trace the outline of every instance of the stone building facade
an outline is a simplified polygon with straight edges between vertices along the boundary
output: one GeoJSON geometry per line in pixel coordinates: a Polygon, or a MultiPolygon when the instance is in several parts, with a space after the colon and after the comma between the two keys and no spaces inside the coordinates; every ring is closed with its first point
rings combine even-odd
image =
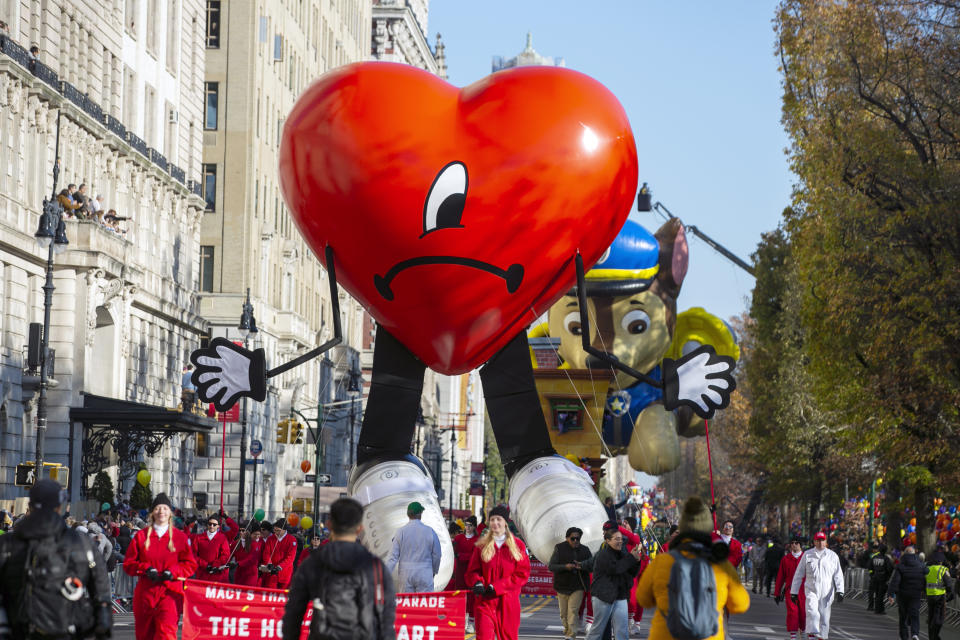
{"type": "Polygon", "coordinates": [[[205,331],[197,297],[201,215],[200,179],[204,9],[202,0],[149,1],[82,0],[45,3],[9,0],[0,3],[0,16],[11,28],[0,44],[0,316],[0,500],[8,504],[26,492],[13,484],[16,464],[35,458],[37,371],[30,369],[25,355],[30,323],[43,321],[46,253],[34,240],[42,203],[55,186],[51,173],[58,143],[60,163],[58,191],[70,183],[87,185],[87,196],[103,195],[103,205],[124,217],[122,233],[105,227],[95,218],[66,220],[67,249],[54,259],[50,346],[55,352],[53,382],[47,395],[48,417],[45,460],[69,466],[71,499],[79,502],[94,470],[108,470],[121,493],[129,492],[140,461],[152,472],[151,491],[166,491],[177,504],[190,507],[193,452],[197,435],[212,427],[212,420],[180,411],[182,367],[205,331]],[[36,59],[28,51],[33,44],[40,50],[36,59]]]}
{"type": "MultiPolygon", "coordinates": [[[[279,146],[284,120],[302,91],[315,79],[331,68],[365,59],[370,48],[371,6],[369,0],[305,0],[298,2],[253,0],[207,1],[203,185],[206,204],[201,223],[201,315],[210,323],[211,335],[239,340],[237,329],[248,289],[259,331],[247,344],[265,349],[268,366],[276,366],[310,350],[332,337],[332,307],[326,273],[298,232],[280,194],[277,172],[279,146]]],[[[347,399],[351,371],[359,375],[358,361],[363,309],[341,290],[340,310],[345,346],[271,379],[265,403],[249,402],[227,426],[224,504],[229,512],[237,511],[242,458],[247,458],[252,439],[263,443],[262,464],[246,465],[243,502],[245,516],[262,507],[273,518],[294,507],[294,500],[313,494],[300,462],[310,460],[316,473],[315,450],[306,432],[301,442],[278,442],[278,425],[289,418],[314,428],[319,420],[330,433],[342,411],[332,411],[331,402],[347,399]],[[244,421],[248,434],[242,443],[244,421]]],[[[196,459],[197,472],[193,488],[211,503],[220,504],[222,436],[216,435],[196,459]]]]}

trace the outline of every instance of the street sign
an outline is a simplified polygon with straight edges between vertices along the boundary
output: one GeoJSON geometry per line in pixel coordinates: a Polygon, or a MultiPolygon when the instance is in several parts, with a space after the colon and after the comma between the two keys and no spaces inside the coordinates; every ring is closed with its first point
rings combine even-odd
{"type": "MultiPolygon", "coordinates": [[[[59,483],[62,487],[67,488],[69,481],[69,468],[58,463],[49,463],[45,462],[42,477],[54,480],[59,483]]],[[[31,487],[35,484],[36,478],[34,470],[34,461],[27,461],[17,465],[15,476],[15,486],[31,487]]]]}
{"type": "Polygon", "coordinates": [[[260,465],[264,464],[265,461],[261,459],[256,458],[254,459],[245,459],[245,464],[250,465],[260,465]]]}
{"type": "Polygon", "coordinates": [[[310,483],[312,483],[316,481],[316,474],[306,474],[305,477],[305,482],[310,483]]]}
{"type": "Polygon", "coordinates": [[[323,485],[330,485],[332,482],[332,478],[331,474],[323,473],[315,474],[315,478],[314,482],[323,485]]]}
{"type": "Polygon", "coordinates": [[[260,440],[255,439],[251,441],[250,448],[250,453],[255,459],[261,454],[263,450],[263,446],[260,440]]]}

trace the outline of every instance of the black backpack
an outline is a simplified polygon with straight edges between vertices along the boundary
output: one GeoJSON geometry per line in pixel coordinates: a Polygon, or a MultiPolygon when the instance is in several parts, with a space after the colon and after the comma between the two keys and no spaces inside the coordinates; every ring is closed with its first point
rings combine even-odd
{"type": "MultiPolygon", "coordinates": [[[[337,615],[329,616],[327,607],[331,602],[335,603],[336,598],[330,596],[331,591],[343,597],[342,588],[328,591],[331,582],[340,582],[334,579],[334,572],[326,570],[321,572],[318,583],[320,593],[310,601],[313,609],[309,636],[309,640],[346,640],[359,637],[360,629],[354,622],[342,620],[337,615]]],[[[385,604],[383,574],[383,564],[377,559],[372,559],[369,566],[360,572],[359,591],[355,596],[358,610],[364,606],[364,592],[371,591],[374,603],[374,637],[376,637],[385,604]]],[[[341,583],[336,587],[343,587],[341,583]]],[[[344,577],[349,574],[340,574],[344,577]]]]}
{"type": "MultiPolygon", "coordinates": [[[[81,580],[89,576],[96,562],[90,540],[67,529],[63,536],[28,540],[24,561],[22,592],[17,618],[20,622],[18,626],[35,635],[61,636],[88,633],[95,625],[93,606],[85,585],[81,580]]],[[[5,548],[0,562],[1,566],[12,560],[9,548],[5,548]]]]}

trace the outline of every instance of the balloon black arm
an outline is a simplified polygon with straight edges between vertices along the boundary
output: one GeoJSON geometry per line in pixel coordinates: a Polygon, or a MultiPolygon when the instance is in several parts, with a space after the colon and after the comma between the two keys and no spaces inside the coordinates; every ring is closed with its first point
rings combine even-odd
{"type": "Polygon", "coordinates": [[[339,303],[339,291],[336,278],[336,274],[332,247],[328,245],[325,249],[325,259],[330,287],[330,293],[332,301],[332,312],[334,336],[318,347],[290,361],[266,372],[266,378],[275,377],[328,351],[342,342],[342,332],[339,303]]]}
{"type": "Polygon", "coordinates": [[[606,352],[595,348],[590,343],[590,330],[588,309],[586,299],[585,272],[581,255],[578,251],[575,256],[575,261],[577,281],[577,293],[581,325],[581,332],[582,346],[585,352],[604,361],[612,367],[621,371],[651,386],[662,389],[664,385],[662,381],[657,380],[626,365],[606,352]]]}

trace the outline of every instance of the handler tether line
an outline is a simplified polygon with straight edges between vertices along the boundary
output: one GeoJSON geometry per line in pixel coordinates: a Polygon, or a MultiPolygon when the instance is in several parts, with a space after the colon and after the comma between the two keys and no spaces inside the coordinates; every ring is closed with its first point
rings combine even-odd
{"type": "Polygon", "coordinates": [[[708,461],[710,487],[711,499],[711,513],[713,518],[714,530],[717,530],[716,504],[714,490],[714,485],[712,467],[712,461],[709,436],[708,420],[704,420],[708,461]]]}

